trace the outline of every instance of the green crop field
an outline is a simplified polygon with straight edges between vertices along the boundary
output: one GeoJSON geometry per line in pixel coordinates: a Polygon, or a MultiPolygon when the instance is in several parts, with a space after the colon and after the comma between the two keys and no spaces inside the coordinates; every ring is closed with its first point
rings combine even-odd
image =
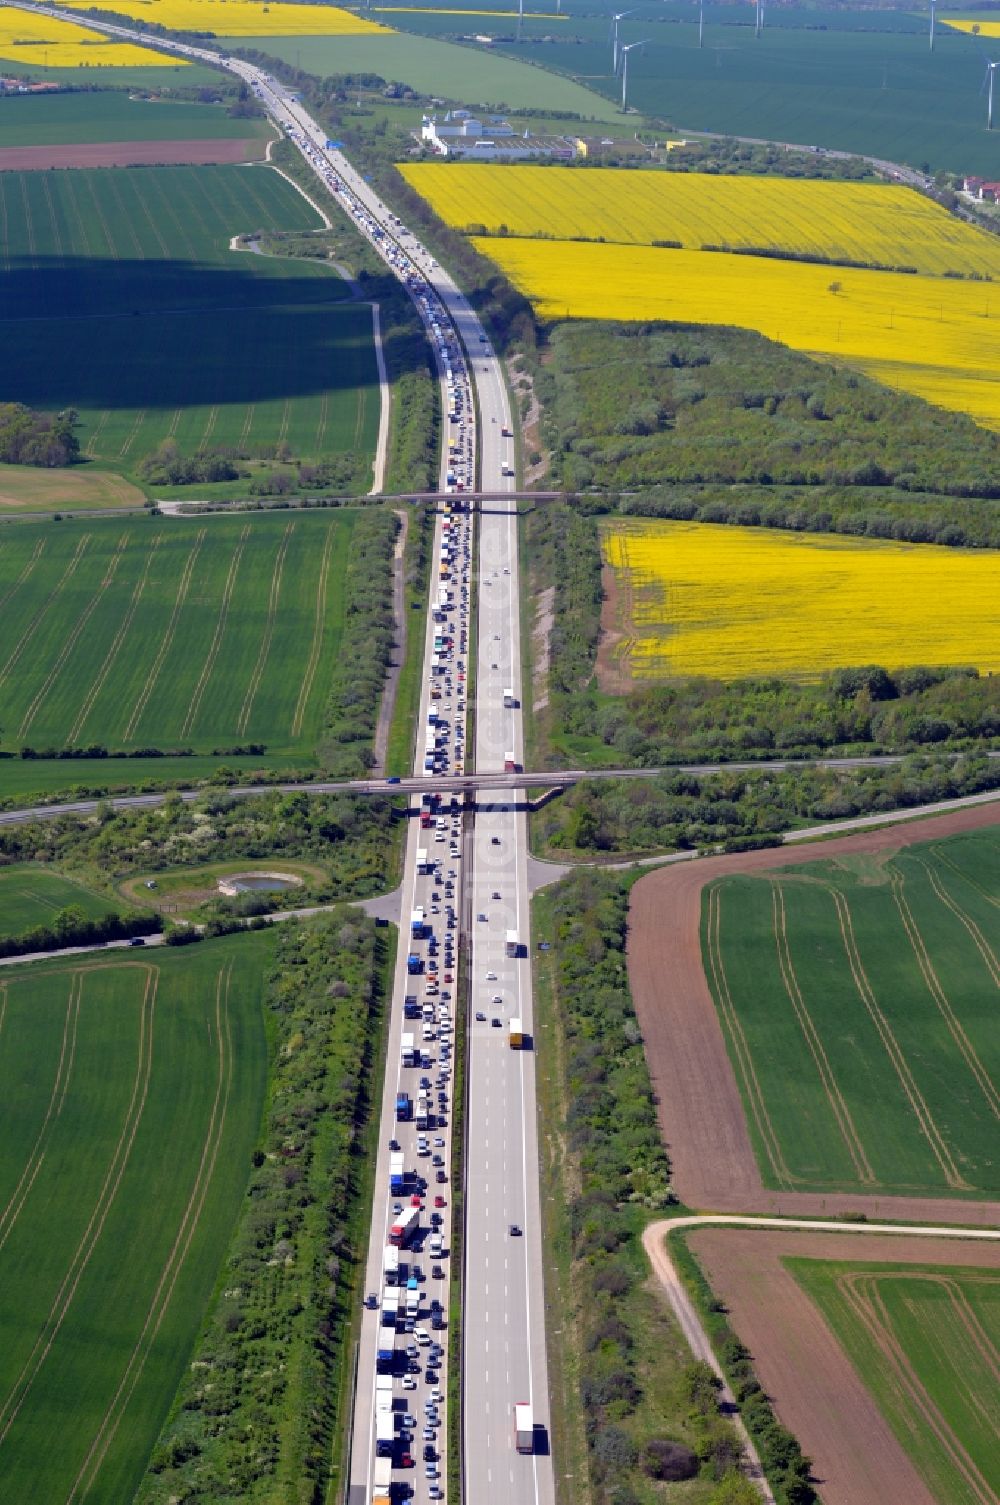
{"type": "MultiPolygon", "coordinates": [[[[983,43],[940,26],[934,53],[929,53],[925,21],[881,11],[860,15],[768,8],[764,35],[755,38],[752,7],[707,7],[704,46],[699,49],[696,12],[692,6],[644,4],[620,23],[622,42],[647,41],[629,60],[629,105],[687,131],[705,131],[860,152],[920,166],[993,176],[997,168],[995,144],[986,130],[983,43]]],[[[558,25],[548,20],[526,20],[520,45],[507,18],[467,18],[386,12],[379,17],[400,27],[435,34],[473,28],[497,35],[496,50],[558,71],[618,102],[622,83],[613,76],[608,16],[574,16],[558,25]]],[[[616,115],[624,134],[631,134],[635,121],[616,115]]],[[[549,102],[545,91],[534,102],[549,102]]]]}
{"type": "Polygon", "coordinates": [[[231,236],[260,229],[304,230],[318,226],[315,213],[300,194],[271,168],[242,166],[121,169],[0,174],[0,330],[7,354],[0,380],[0,400],[18,400],[43,409],[78,408],[84,455],[128,474],[167,437],[187,456],[204,446],[235,447],[253,457],[284,442],[296,458],[352,453],[359,457],[358,485],[367,490],[378,423],[378,383],[369,306],[350,302],[348,287],[333,271],[312,263],[229,251],[231,236]]]}
{"type": "Polygon", "coordinates": [[[31,81],[63,84],[86,89],[106,88],[157,91],[166,87],[187,88],[209,87],[217,90],[219,82],[218,70],[199,64],[170,66],[46,67],[40,62],[23,63],[3,58],[2,71],[5,76],[31,81]]]}
{"type": "Polygon", "coordinates": [[[242,119],[230,117],[222,105],[207,105],[184,101],[133,99],[127,92],[106,90],[52,95],[10,95],[0,98],[0,148],[31,146],[115,142],[220,139],[241,139],[268,134],[266,124],[262,119],[242,119]]]}
{"type": "Polygon", "coordinates": [[[784,1262],[821,1311],[939,1505],[976,1505],[993,1498],[1000,1473],[1000,1434],[995,1423],[1000,1407],[1000,1272],[983,1268],[846,1263],[790,1258],[784,1262]]]}
{"type": "Polygon", "coordinates": [[[0,983],[4,1049],[0,1058],[0,1491],[6,1501],[85,1499],[93,1505],[118,1505],[132,1498],[190,1353],[239,1209],[262,1106],[267,1060],[259,997],[272,941],[266,933],[205,943],[187,950],[118,954],[75,965],[52,963],[4,970],[0,983]]]}
{"type": "Polygon", "coordinates": [[[119,904],[55,873],[34,865],[17,864],[0,869],[0,939],[18,935],[37,926],[49,925],[59,911],[71,906],[78,908],[89,918],[97,918],[120,908],[119,904]]]}
{"type": "MultiPolygon", "coordinates": [[[[250,742],[266,744],[269,760],[295,755],[306,764],[314,752],[342,628],[343,578],[357,512],[337,511],[184,520],[137,517],[18,526],[5,532],[0,557],[0,723],[5,746],[193,749],[202,752],[250,742]]],[[[103,777],[131,776],[127,762],[107,762],[103,777]]],[[[80,777],[71,761],[58,764],[64,785],[80,777]]]]}
{"type": "Polygon", "coordinates": [[[1000,1188],[1000,1038],[995,1026],[1000,954],[996,939],[1000,892],[1000,834],[988,831],[902,852],[885,863],[819,863],[758,878],[730,877],[708,887],[703,901],[704,965],[718,1005],[764,1183],[784,1189],[841,1190],[960,1196],[996,1196],[1000,1188]]]}
{"type": "MultiPolygon", "coordinates": [[[[371,35],[336,37],[263,37],[243,39],[246,46],[277,56],[316,75],[373,72],[386,79],[407,84],[415,90],[478,107],[542,108],[552,111],[565,111],[602,121],[615,118],[612,104],[573,80],[550,76],[527,61],[500,56],[485,50],[412,35],[371,35]]],[[[481,23],[491,18],[470,17],[468,29],[478,30],[481,23]]],[[[530,61],[546,62],[545,56],[530,61]]]]}

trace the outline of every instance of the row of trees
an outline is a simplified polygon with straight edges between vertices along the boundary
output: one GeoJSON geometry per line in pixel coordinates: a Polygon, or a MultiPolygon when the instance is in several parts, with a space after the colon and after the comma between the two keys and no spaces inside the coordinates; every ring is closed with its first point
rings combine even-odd
{"type": "Polygon", "coordinates": [[[774,835],[799,826],[897,810],[1000,788],[999,761],[970,755],[951,759],[911,758],[899,764],[835,769],[808,767],[741,772],[736,770],[704,775],[676,772],[644,780],[603,780],[573,788],[533,817],[535,842],[547,852],[575,851],[589,855],[723,847],[738,850],[768,842],[774,835]]]}
{"type": "Polygon", "coordinates": [[[157,916],[147,913],[119,913],[111,910],[98,917],[88,917],[79,906],[68,906],[58,911],[49,925],[33,927],[14,936],[0,937],[0,957],[20,956],[78,946],[98,945],[111,941],[152,934],[160,929],[161,922],[157,916]]]}
{"type": "Polygon", "coordinates": [[[371,1111],[372,1077],[383,1013],[384,941],[372,922],[346,907],[314,922],[276,927],[274,963],[267,978],[265,997],[271,1054],[266,1117],[253,1157],[244,1209],[226,1261],[226,1277],[136,1498],[143,1505],[166,1498],[321,1501],[327,1494],[342,1384],[351,1382],[344,1349],[350,1338],[354,1274],[367,1238],[361,1183],[360,1141],[371,1111]]]}
{"type": "Polygon", "coordinates": [[[633,1505],[649,1496],[649,1481],[674,1482],[700,1477],[710,1484],[709,1505],[752,1505],[754,1496],[738,1475],[741,1446],[732,1426],[720,1415],[717,1382],[707,1366],[689,1362],[666,1386],[658,1369],[657,1336],[663,1314],[644,1289],[641,1231],[650,1215],[670,1202],[669,1172],[640,1035],[628,987],[625,958],[629,884],[619,874],[580,872],[538,900],[538,917],[551,941],[551,954],[545,966],[554,997],[548,1017],[560,1040],[552,1059],[557,1061],[566,1122],[559,1125],[558,1184],[555,1243],[567,1247],[571,1264],[558,1322],[572,1331],[593,1497],[597,1505],[633,1505]]]}

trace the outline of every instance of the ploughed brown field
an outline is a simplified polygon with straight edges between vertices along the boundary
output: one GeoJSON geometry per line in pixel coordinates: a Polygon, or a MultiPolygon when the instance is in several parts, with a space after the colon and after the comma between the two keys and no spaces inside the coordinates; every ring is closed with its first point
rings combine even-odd
{"type": "Polygon", "coordinates": [[[689,1244],[717,1296],[726,1303],[734,1329],[751,1352],[757,1376],[782,1423],[792,1431],[813,1463],[814,1479],[824,1505],[936,1505],[936,1499],[911,1461],[820,1311],[782,1262],[788,1257],[849,1262],[852,1267],[865,1263],[1000,1269],[1000,1246],[958,1239],[722,1227],[704,1227],[688,1233],[689,1244]]]}
{"type": "Polygon", "coordinates": [[[200,165],[235,164],[264,159],[267,141],[260,137],[248,139],[219,139],[121,142],[111,142],[75,145],[48,145],[0,148],[0,171],[28,171],[61,168],[123,167],[149,165],[200,165]]]}
{"type": "Polygon", "coordinates": [[[693,1209],[816,1217],[860,1212],[871,1218],[933,1223],[1000,1224],[1000,1203],[943,1198],[779,1191],[764,1188],[746,1125],[743,1106],[703,967],[700,930],[702,890],[712,881],[733,873],[754,873],[815,860],[865,853],[890,854],[915,843],[926,842],[1000,823],[1000,804],[966,808],[933,818],[862,832],[814,844],[723,856],[662,868],[639,881],[632,890],[628,960],[632,993],[644,1041],[664,1140],[672,1162],[673,1182],[679,1198],[693,1209]]]}

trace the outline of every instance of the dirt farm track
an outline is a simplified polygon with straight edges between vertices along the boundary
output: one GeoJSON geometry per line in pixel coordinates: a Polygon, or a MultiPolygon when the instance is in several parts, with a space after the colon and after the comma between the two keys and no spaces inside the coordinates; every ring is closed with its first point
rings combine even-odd
{"type": "Polygon", "coordinates": [[[641,879],[633,888],[629,921],[628,966],[633,997],[644,1040],[662,1131],[672,1162],[674,1187],[680,1199],[692,1209],[797,1216],[830,1216],[860,1212],[873,1219],[937,1223],[1000,1224],[1000,1203],[953,1199],[773,1191],[763,1187],[745,1121],[741,1098],[702,964],[700,932],[702,890],[709,882],[731,873],[752,873],[850,854],[883,853],[888,856],[904,847],[1000,823],[1000,805],[985,805],[903,825],[884,827],[811,845],[723,856],[663,868],[641,879]]]}
{"type": "Polygon", "coordinates": [[[197,140],[115,142],[76,145],[55,145],[0,148],[0,171],[27,171],[70,168],[120,167],[148,165],[208,165],[243,163],[263,158],[266,146],[264,139],[205,139],[197,140]]]}

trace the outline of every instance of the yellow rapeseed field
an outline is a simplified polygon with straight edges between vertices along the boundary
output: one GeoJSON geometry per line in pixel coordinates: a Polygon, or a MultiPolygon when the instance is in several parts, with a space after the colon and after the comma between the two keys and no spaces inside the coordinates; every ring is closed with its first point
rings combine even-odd
{"type": "Polygon", "coordinates": [[[1000,286],[731,255],[649,248],[491,238],[473,241],[480,252],[496,261],[548,319],[662,320],[748,328],[805,353],[847,364],[890,386],[917,394],[945,408],[963,411],[990,427],[1000,427],[1000,286]]]}
{"type": "Polygon", "coordinates": [[[32,66],[69,68],[126,66],[133,67],[176,66],[183,64],[183,60],[127,43],[115,43],[102,34],[67,21],[6,7],[0,7],[0,59],[32,66]]]}
{"type": "Polygon", "coordinates": [[[981,37],[991,39],[1000,37],[1000,20],[990,20],[985,15],[981,18],[956,19],[950,16],[943,18],[948,26],[967,33],[972,33],[975,29],[981,37]]]}
{"type": "Polygon", "coordinates": [[[884,184],[635,171],[596,168],[585,172],[569,168],[510,165],[427,163],[401,168],[408,181],[450,225],[461,229],[478,223],[494,234],[502,224],[512,236],[545,235],[557,240],[584,239],[643,245],[665,240],[680,241],[685,249],[698,250],[704,245],[776,249],[885,266],[910,266],[933,276],[953,271],[1000,276],[1000,240],[962,222],[908,187],[884,184]]]}
{"type": "MultiPolygon", "coordinates": [[[[423,6],[388,5],[370,7],[374,11],[381,14],[390,14],[396,11],[407,13],[441,14],[456,16],[490,16],[511,17],[519,14],[516,10],[437,8],[423,6]]],[[[567,15],[524,11],[523,19],[543,19],[547,21],[563,22],[569,19],[567,15]]]]}
{"type": "MultiPolygon", "coordinates": [[[[389,29],[346,10],[324,5],[306,5],[264,0],[116,0],[114,11],[130,17],[155,22],[171,29],[212,32],[219,37],[316,35],[330,36],[387,33],[389,29]]],[[[69,7],[88,7],[94,0],[64,0],[69,7]]]]}
{"type": "Polygon", "coordinates": [[[838,667],[876,663],[892,669],[913,665],[974,665],[984,672],[1000,670],[1000,554],[701,524],[632,520],[611,523],[604,533],[605,557],[617,573],[623,617],[622,665],[637,678],[692,675],[727,679],[768,674],[808,679],[838,667]]]}

